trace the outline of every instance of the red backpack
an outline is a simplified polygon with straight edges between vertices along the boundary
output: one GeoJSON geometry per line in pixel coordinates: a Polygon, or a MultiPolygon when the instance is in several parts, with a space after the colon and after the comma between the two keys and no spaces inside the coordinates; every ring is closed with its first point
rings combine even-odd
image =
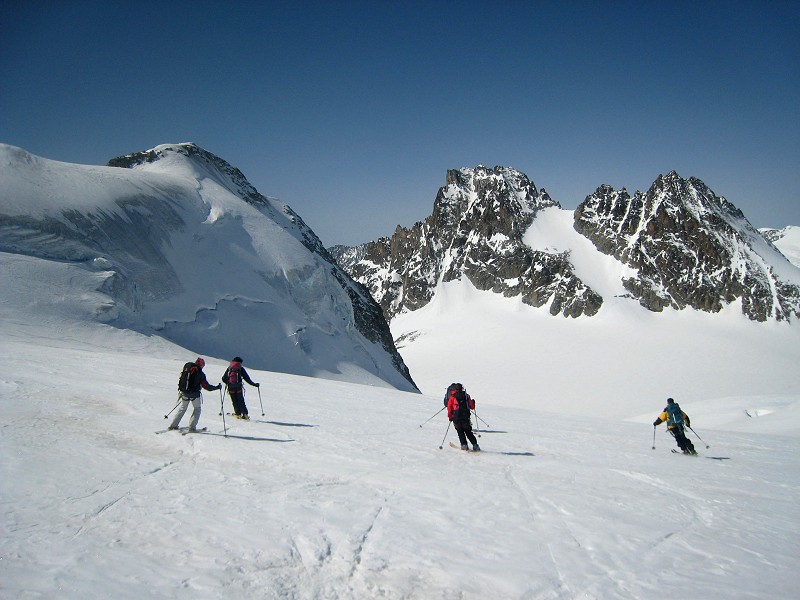
{"type": "Polygon", "coordinates": [[[236,390],[242,388],[241,363],[232,363],[228,370],[228,373],[226,383],[228,388],[236,390]]]}

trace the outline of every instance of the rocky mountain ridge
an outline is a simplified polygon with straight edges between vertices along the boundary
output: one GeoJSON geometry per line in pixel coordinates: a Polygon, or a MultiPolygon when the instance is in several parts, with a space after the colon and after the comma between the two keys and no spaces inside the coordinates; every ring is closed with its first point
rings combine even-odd
{"type": "Polygon", "coordinates": [[[714,313],[736,300],[742,301],[742,312],[752,320],[763,321],[770,319],[783,320],[800,317],[800,287],[779,277],[789,261],[751,225],[739,209],[712,191],[697,178],[684,179],[673,171],[665,176],[659,176],[646,193],[638,192],[631,197],[626,190],[616,191],[608,186],[602,186],[575,210],[575,229],[591,240],[598,249],[636,270],[637,276],[622,280],[624,286],[647,310],[660,311],[667,307],[682,309],[688,307],[714,313]]]}
{"type": "Polygon", "coordinates": [[[415,310],[430,301],[438,283],[466,277],[480,290],[488,290],[510,297],[520,295],[524,303],[537,307],[548,305],[551,314],[577,317],[596,314],[603,300],[575,274],[566,254],[533,250],[522,241],[523,235],[539,210],[558,205],[544,189],[539,190],[527,176],[511,168],[479,166],[473,169],[448,170],[446,185],[439,189],[431,216],[407,229],[399,226],[393,236],[368,243],[350,256],[361,257],[353,262],[346,262],[345,250],[340,248],[336,253],[349,273],[368,288],[389,319],[401,311],[415,310]]]}
{"type": "MultiPolygon", "coordinates": [[[[674,171],[658,177],[647,192],[633,194],[603,184],[574,211],[574,229],[593,243],[597,251],[611,256],[634,271],[636,276],[623,276],[622,283],[629,296],[649,311],[690,308],[714,313],[739,300],[744,314],[753,321],[800,319],[800,271],[749,223],[740,210],[695,178],[683,179],[674,171]]],[[[597,315],[605,299],[582,281],[569,259],[569,251],[553,252],[532,249],[522,238],[541,209],[560,206],[543,189],[539,190],[526,175],[509,167],[480,167],[448,171],[446,185],[438,191],[431,216],[409,228],[398,227],[393,236],[365,244],[357,249],[337,248],[333,252],[346,270],[369,289],[390,320],[400,312],[416,310],[430,301],[439,283],[466,277],[478,289],[515,297],[534,307],[547,307],[550,314],[573,317],[597,315]]]]}

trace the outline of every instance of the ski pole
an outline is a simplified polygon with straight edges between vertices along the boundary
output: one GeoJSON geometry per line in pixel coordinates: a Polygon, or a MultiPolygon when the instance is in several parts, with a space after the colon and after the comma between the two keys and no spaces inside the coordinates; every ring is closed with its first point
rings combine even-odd
{"type": "Polygon", "coordinates": [[[476,410],[475,413],[476,419],[478,419],[482,422],[483,422],[486,427],[491,427],[491,426],[478,416],[476,410]]]}
{"type": "Polygon", "coordinates": [[[476,427],[474,431],[477,433],[477,437],[481,437],[480,430],[478,422],[477,422],[479,418],[477,414],[477,410],[473,409],[472,413],[473,412],[476,418],[476,427]]]}
{"type": "Polygon", "coordinates": [[[710,447],[691,427],[687,427],[699,438],[702,443],[706,444],[706,448],[709,449],[710,447]]]}
{"type": "MultiPolygon", "coordinates": [[[[219,415],[224,417],[224,404],[221,397],[221,410],[219,414],[219,415]]],[[[225,391],[223,393],[222,388],[220,389],[221,395],[225,396],[223,395],[228,392],[227,391],[227,383],[224,384],[225,391]]]]}
{"type": "Polygon", "coordinates": [[[263,405],[260,392],[260,386],[257,386],[258,393],[259,397],[259,401],[261,406],[262,413],[262,417],[265,416],[263,405]]]}
{"type": "Polygon", "coordinates": [[[224,405],[224,394],[222,390],[222,388],[220,388],[220,393],[221,407],[220,416],[221,414],[223,420],[224,436],[227,437],[227,431],[225,418],[224,405]]]}
{"type": "Polygon", "coordinates": [[[164,419],[167,419],[169,415],[170,414],[180,405],[181,401],[180,398],[178,402],[173,409],[169,411],[170,412],[165,415],[164,414],[164,419]]]}
{"type": "Polygon", "coordinates": [[[443,447],[444,440],[445,440],[451,424],[453,423],[451,422],[449,422],[444,436],[442,442],[439,447],[439,449],[442,449],[443,447]]]}
{"type": "Polygon", "coordinates": [[[428,419],[422,424],[419,425],[420,428],[425,424],[431,420],[440,413],[444,410],[445,410],[446,406],[445,406],[432,416],[428,419]]]}
{"type": "Polygon", "coordinates": [[[652,449],[655,450],[656,448],[655,444],[656,432],[656,427],[654,424],[653,429],[653,442],[652,449]]]}

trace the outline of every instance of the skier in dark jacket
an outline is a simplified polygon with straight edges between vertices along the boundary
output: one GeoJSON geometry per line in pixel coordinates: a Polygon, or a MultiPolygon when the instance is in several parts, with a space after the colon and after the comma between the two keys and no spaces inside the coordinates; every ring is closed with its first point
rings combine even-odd
{"type": "Polygon", "coordinates": [[[173,430],[178,429],[181,420],[187,410],[190,401],[193,406],[193,411],[189,425],[189,431],[196,431],[197,426],[201,414],[202,406],[201,388],[212,391],[221,389],[221,385],[211,386],[208,382],[202,369],[205,365],[204,358],[198,357],[194,363],[186,363],[183,370],[188,370],[187,376],[183,390],[179,383],[179,397],[181,405],[171,423],[168,429],[173,430]]]}
{"type": "Polygon", "coordinates": [[[691,455],[696,455],[697,453],[692,443],[685,435],[684,424],[690,428],[690,418],[680,408],[673,398],[667,398],[667,405],[664,410],[654,422],[654,428],[663,422],[667,422],[667,428],[674,437],[678,446],[684,454],[691,455]]]}
{"type": "Polygon", "coordinates": [[[244,397],[243,380],[255,387],[260,387],[260,383],[254,383],[242,365],[243,359],[237,356],[233,358],[229,366],[223,374],[222,381],[226,384],[233,406],[235,416],[240,419],[249,420],[249,414],[244,397]]]}
{"type": "Polygon", "coordinates": [[[468,450],[467,440],[473,444],[473,451],[481,451],[472,429],[470,415],[470,410],[474,408],[474,402],[460,383],[455,383],[450,393],[447,404],[448,414],[448,418],[453,424],[459,437],[462,450],[468,450]]]}

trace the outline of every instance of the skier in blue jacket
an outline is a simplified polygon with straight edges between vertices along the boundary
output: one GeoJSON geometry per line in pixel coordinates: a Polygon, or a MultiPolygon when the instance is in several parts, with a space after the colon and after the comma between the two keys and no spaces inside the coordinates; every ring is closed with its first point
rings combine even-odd
{"type": "Polygon", "coordinates": [[[691,455],[696,455],[697,453],[692,443],[685,435],[684,426],[690,427],[690,418],[680,408],[673,398],[667,398],[667,405],[657,419],[653,422],[654,428],[663,422],[667,422],[667,428],[674,437],[678,446],[684,454],[691,455]]]}

